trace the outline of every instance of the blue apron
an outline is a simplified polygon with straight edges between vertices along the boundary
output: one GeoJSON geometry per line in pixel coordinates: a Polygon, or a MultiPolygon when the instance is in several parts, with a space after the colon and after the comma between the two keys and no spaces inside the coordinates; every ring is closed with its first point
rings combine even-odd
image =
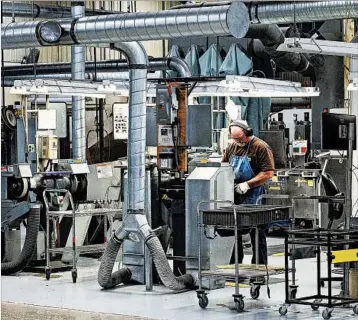
{"type": "MultiPolygon", "coordinates": [[[[230,159],[230,163],[233,167],[235,178],[235,183],[239,183],[246,182],[256,176],[252,169],[248,156],[248,152],[250,148],[253,138],[252,138],[249,143],[246,150],[245,154],[242,156],[233,155],[230,159]]],[[[246,194],[240,196],[240,204],[256,204],[258,197],[265,193],[264,186],[259,186],[250,189],[246,194]]]]}

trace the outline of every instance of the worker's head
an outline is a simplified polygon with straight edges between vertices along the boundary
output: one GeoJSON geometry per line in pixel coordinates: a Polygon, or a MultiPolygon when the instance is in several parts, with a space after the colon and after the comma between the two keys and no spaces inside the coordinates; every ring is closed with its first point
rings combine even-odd
{"type": "Polygon", "coordinates": [[[247,143],[250,139],[250,138],[253,134],[252,129],[250,128],[245,120],[236,120],[231,123],[229,127],[229,131],[232,139],[240,143],[247,143]]]}

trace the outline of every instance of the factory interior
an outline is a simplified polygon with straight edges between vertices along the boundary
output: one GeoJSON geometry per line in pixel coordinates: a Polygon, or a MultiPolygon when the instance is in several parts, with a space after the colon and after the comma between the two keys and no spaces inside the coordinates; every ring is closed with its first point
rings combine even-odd
{"type": "Polygon", "coordinates": [[[248,319],[358,319],[358,155],[357,151],[358,83],[358,1],[213,1],[173,1],[154,0],[132,1],[16,1],[1,1],[1,319],[52,319],[248,319]]]}

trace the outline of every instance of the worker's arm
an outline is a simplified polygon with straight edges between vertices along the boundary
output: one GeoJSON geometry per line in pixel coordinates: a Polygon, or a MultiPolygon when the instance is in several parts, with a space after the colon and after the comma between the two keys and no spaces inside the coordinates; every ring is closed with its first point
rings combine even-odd
{"type": "Polygon", "coordinates": [[[262,186],[265,182],[273,177],[274,171],[264,171],[266,172],[261,172],[258,174],[253,178],[248,181],[247,182],[250,188],[259,187],[257,186],[262,186]]]}

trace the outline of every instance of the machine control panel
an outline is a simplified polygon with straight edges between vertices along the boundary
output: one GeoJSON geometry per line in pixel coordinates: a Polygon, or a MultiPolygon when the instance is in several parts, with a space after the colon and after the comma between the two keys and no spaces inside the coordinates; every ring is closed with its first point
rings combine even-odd
{"type": "MultiPolygon", "coordinates": [[[[173,139],[173,129],[171,125],[159,125],[158,128],[158,146],[174,146],[173,139]]],[[[175,132],[174,133],[174,137],[176,137],[176,132],[175,132]]],[[[175,130],[175,128],[174,127],[174,132],[175,130]]]]}
{"type": "Polygon", "coordinates": [[[128,139],[128,105],[126,104],[122,104],[116,103],[114,104],[113,105],[113,124],[114,140],[124,140],[128,139]]]}
{"type": "Polygon", "coordinates": [[[293,143],[292,144],[293,156],[302,156],[306,155],[306,154],[308,150],[308,144],[307,140],[295,140],[291,142],[293,143]]]}

